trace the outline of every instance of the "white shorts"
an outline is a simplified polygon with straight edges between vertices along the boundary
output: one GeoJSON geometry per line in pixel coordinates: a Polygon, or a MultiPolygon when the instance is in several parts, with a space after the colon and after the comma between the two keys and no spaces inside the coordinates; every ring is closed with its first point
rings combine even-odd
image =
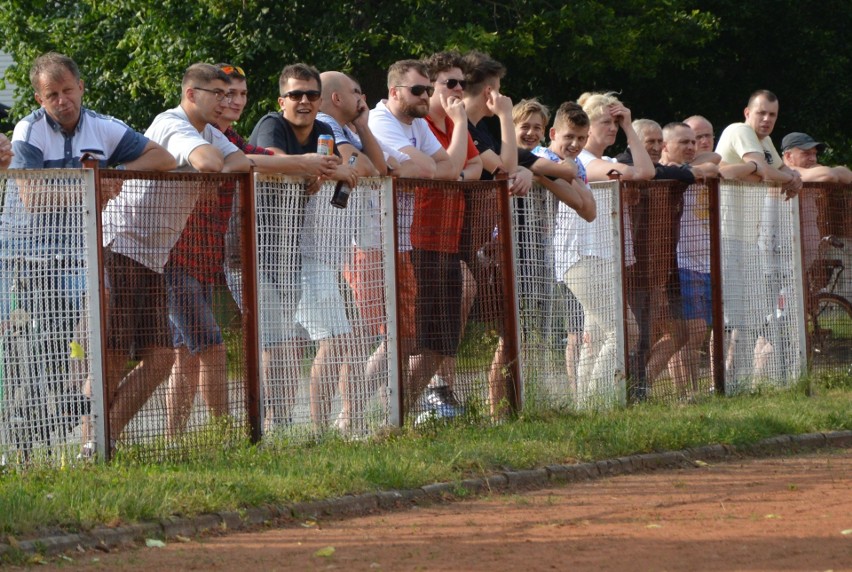
{"type": "Polygon", "coordinates": [[[347,334],[352,332],[351,326],[347,317],[345,305],[340,289],[338,271],[331,266],[312,258],[303,258],[301,279],[302,287],[302,294],[299,300],[295,317],[296,322],[302,326],[314,341],[347,334]]]}
{"type": "Polygon", "coordinates": [[[258,309],[260,325],[260,339],[264,348],[277,345],[287,340],[302,338],[307,340],[308,334],[296,321],[296,313],[301,293],[301,283],[298,265],[293,267],[267,268],[260,268],[258,272],[258,309]]]}

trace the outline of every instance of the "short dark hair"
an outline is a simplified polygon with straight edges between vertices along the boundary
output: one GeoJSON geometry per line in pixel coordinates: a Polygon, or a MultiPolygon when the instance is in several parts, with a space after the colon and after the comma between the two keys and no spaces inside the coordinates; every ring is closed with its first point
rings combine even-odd
{"type": "Polygon", "coordinates": [[[663,139],[667,140],[669,136],[673,133],[676,128],[682,128],[693,129],[687,123],[678,121],[674,121],[665,125],[662,130],[663,132],[663,139]]]}
{"type": "Polygon", "coordinates": [[[219,67],[206,63],[196,63],[189,66],[185,72],[182,81],[182,89],[185,89],[188,85],[197,83],[206,84],[215,80],[220,80],[229,85],[232,81],[229,75],[224,73],[219,67]]]}
{"type": "Polygon", "coordinates": [[[477,51],[472,51],[467,53],[463,57],[463,68],[465,72],[467,83],[466,91],[473,95],[477,95],[483,91],[486,82],[493,79],[501,79],[506,75],[506,70],[505,66],[487,54],[477,51]]]}
{"type": "Polygon", "coordinates": [[[765,89],[761,89],[753,92],[750,96],[748,100],[748,107],[750,107],[755,99],[761,96],[765,97],[767,101],[772,102],[778,101],[778,96],[771,91],[765,89]]]}
{"type": "Polygon", "coordinates": [[[578,103],[571,101],[566,101],[560,105],[556,112],[553,127],[557,129],[564,124],[570,124],[579,127],[586,127],[590,125],[590,120],[588,115],[578,103]]]}
{"type": "Polygon", "coordinates": [[[303,63],[295,63],[284,67],[279,77],[279,95],[283,96],[285,85],[288,79],[295,79],[305,81],[315,80],[317,82],[318,90],[322,92],[322,82],[318,70],[313,66],[303,63]]]}
{"type": "Polygon", "coordinates": [[[435,82],[438,74],[453,68],[457,68],[461,69],[463,73],[466,73],[461,54],[457,51],[444,51],[435,53],[423,60],[428,70],[428,76],[431,82],[435,82]]]}
{"type": "Polygon", "coordinates": [[[409,70],[413,69],[425,77],[430,77],[428,68],[423,61],[410,59],[396,61],[389,67],[387,79],[389,88],[399,85],[405,75],[409,70]]]}
{"type": "Polygon", "coordinates": [[[35,59],[31,67],[29,76],[33,89],[37,92],[40,88],[39,83],[40,77],[45,74],[51,79],[57,79],[61,77],[64,71],[69,71],[76,80],[80,80],[80,71],[75,61],[69,57],[56,52],[48,52],[35,59]]]}

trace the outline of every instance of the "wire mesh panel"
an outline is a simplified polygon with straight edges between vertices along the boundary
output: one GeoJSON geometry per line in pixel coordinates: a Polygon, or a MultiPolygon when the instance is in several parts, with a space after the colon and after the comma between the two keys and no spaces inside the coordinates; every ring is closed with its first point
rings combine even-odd
{"type": "MultiPolygon", "coordinates": [[[[683,380],[673,380],[668,371],[670,361],[686,346],[688,338],[687,324],[684,318],[682,288],[677,257],[687,185],[674,181],[623,182],[623,197],[626,202],[623,212],[625,226],[632,228],[632,240],[626,241],[625,249],[632,249],[633,262],[626,264],[627,284],[628,319],[634,318],[639,336],[629,340],[628,395],[637,402],[649,398],[669,400],[686,394],[683,380]]],[[[686,245],[697,258],[701,257],[701,247],[693,241],[686,245]]],[[[709,232],[702,250],[709,266],[709,232]]],[[[707,199],[706,190],[703,195],[694,192],[689,196],[692,201],[707,199]]],[[[696,215],[696,205],[692,203],[690,215],[696,215]]],[[[706,331],[706,325],[696,334],[703,335],[706,331]]]]}
{"type": "Polygon", "coordinates": [[[624,367],[624,337],[621,288],[621,233],[619,220],[618,183],[593,183],[592,190],[597,206],[597,218],[590,224],[562,203],[554,204],[545,190],[536,187],[527,203],[522,221],[515,210],[515,235],[518,266],[535,269],[521,275],[521,321],[521,367],[527,407],[607,407],[625,402],[624,367]],[[523,260],[525,253],[536,253],[534,257],[523,260]],[[540,247],[549,241],[552,247],[540,247]]]}
{"type": "MultiPolygon", "coordinates": [[[[681,342],[660,374],[668,377],[673,385],[673,394],[681,400],[711,393],[715,390],[712,373],[711,328],[713,324],[713,281],[711,273],[711,193],[718,197],[718,180],[712,180],[705,183],[697,183],[689,186],[683,194],[683,211],[680,218],[676,249],[676,255],[680,300],[680,314],[674,314],[676,331],[681,342]]],[[[654,386],[656,396],[659,392],[659,386],[654,386]]]]}
{"type": "Polygon", "coordinates": [[[754,390],[761,384],[784,386],[796,381],[803,372],[804,332],[798,209],[798,200],[786,200],[779,188],[762,184],[749,184],[724,180],[720,185],[720,201],[723,299],[726,336],[725,345],[725,389],[728,394],[754,390]]]}
{"type": "Polygon", "coordinates": [[[417,425],[435,419],[465,415],[473,417],[505,414],[514,403],[515,380],[512,374],[514,326],[505,319],[513,309],[512,295],[506,295],[504,279],[511,269],[506,267],[506,249],[511,248],[507,231],[501,233],[499,188],[505,193],[505,182],[452,182],[397,179],[394,190],[397,198],[397,293],[399,304],[400,357],[403,371],[406,415],[417,425]]]}
{"type": "Polygon", "coordinates": [[[832,183],[812,183],[804,186],[800,192],[803,264],[807,295],[807,308],[806,319],[811,372],[818,376],[843,375],[852,375],[852,273],[848,270],[852,260],[852,189],[847,185],[832,183]]]}
{"type": "MultiPolygon", "coordinates": [[[[582,333],[582,312],[574,298],[567,299],[570,292],[565,285],[563,277],[556,274],[554,251],[554,240],[557,220],[558,200],[543,186],[535,184],[527,197],[512,197],[513,232],[516,249],[516,272],[524,385],[526,407],[565,407],[574,401],[566,376],[565,361],[566,347],[569,340],[575,344],[582,333]],[[579,328],[570,320],[580,321],[579,328]]],[[[567,217],[567,211],[561,214],[567,217]]]]}
{"type": "Polygon", "coordinates": [[[0,383],[0,462],[4,465],[61,464],[74,461],[83,451],[82,419],[91,406],[86,385],[93,354],[89,343],[92,338],[88,313],[99,302],[86,287],[96,265],[93,261],[94,225],[88,214],[93,212],[94,180],[91,172],[68,169],[11,171],[0,174],[0,189],[3,193],[3,210],[0,219],[0,383]]]}
{"type": "Polygon", "coordinates": [[[103,209],[103,264],[107,296],[104,344],[106,371],[105,395],[109,414],[109,449],[129,450],[141,458],[187,456],[199,450],[221,448],[229,439],[245,437],[248,430],[246,402],[245,350],[238,312],[225,284],[225,236],[233,208],[233,198],[247,179],[238,175],[154,173],[100,170],[100,191],[106,203],[103,209]]]}
{"type": "Polygon", "coordinates": [[[330,204],[334,183],[325,184],[314,194],[309,194],[303,179],[259,174],[255,181],[259,328],[263,359],[262,376],[264,431],[269,435],[299,440],[313,437],[332,430],[347,436],[363,436],[387,424],[389,371],[386,337],[388,330],[385,290],[387,266],[382,249],[382,220],[390,196],[389,179],[362,179],[351,193],[347,208],[339,209],[330,204]]]}

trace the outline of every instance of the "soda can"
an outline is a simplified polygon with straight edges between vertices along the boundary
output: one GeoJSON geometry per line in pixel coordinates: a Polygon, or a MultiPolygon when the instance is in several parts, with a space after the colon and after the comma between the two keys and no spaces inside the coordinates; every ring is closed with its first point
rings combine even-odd
{"type": "Polygon", "coordinates": [[[334,146],[334,138],[330,135],[323,134],[319,136],[317,144],[317,153],[321,155],[331,156],[333,154],[334,146]]]}

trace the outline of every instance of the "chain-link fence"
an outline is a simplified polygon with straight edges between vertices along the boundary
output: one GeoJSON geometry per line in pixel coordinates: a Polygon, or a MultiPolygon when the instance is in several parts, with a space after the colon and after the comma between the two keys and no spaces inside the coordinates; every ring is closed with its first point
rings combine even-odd
{"type": "Polygon", "coordinates": [[[618,182],[592,184],[592,191],[597,204],[597,218],[591,223],[585,221],[571,209],[556,201],[546,189],[536,185],[528,197],[514,199],[513,229],[516,243],[516,280],[518,284],[521,331],[521,372],[525,388],[525,406],[568,408],[604,407],[625,403],[625,381],[622,273],[622,247],[618,182]]]}
{"type": "Polygon", "coordinates": [[[397,241],[397,288],[400,339],[399,350],[405,414],[417,425],[434,420],[464,416],[477,418],[501,415],[517,405],[516,336],[511,260],[511,239],[506,182],[478,182],[456,183],[400,179],[395,181],[397,241]]]}
{"type": "Polygon", "coordinates": [[[98,330],[89,315],[97,315],[98,302],[95,273],[89,270],[97,267],[93,193],[94,178],[91,171],[74,170],[8,172],[0,175],[0,188],[3,194],[3,210],[0,219],[0,363],[0,461],[4,465],[40,463],[62,464],[74,461],[86,437],[81,433],[81,422],[91,410],[87,380],[94,365],[90,346],[99,344],[98,330]]]}
{"type": "Polygon", "coordinates": [[[388,339],[395,337],[395,324],[388,320],[386,285],[393,274],[385,255],[383,220],[390,211],[391,188],[387,179],[364,179],[351,193],[347,208],[334,208],[330,202],[335,184],[325,184],[313,195],[301,179],[259,174],[255,179],[258,313],[262,364],[261,374],[263,431],[268,435],[297,440],[335,430],[346,436],[364,436],[390,422],[392,397],[396,398],[396,391],[391,392],[388,339]]]}
{"type": "Polygon", "coordinates": [[[802,282],[798,200],[789,200],[779,187],[765,184],[752,184],[724,181],[720,185],[721,255],[725,330],[724,361],[726,395],[757,389],[759,385],[787,386],[798,381],[805,372],[804,304],[802,282]]]}
{"type": "Polygon", "coordinates": [[[852,262],[852,189],[847,185],[832,183],[811,183],[804,186],[800,193],[803,263],[807,300],[806,323],[808,338],[808,354],[811,370],[815,375],[824,377],[852,375],[852,274],[849,269],[852,262]]]}
{"type": "Polygon", "coordinates": [[[723,390],[730,395],[767,385],[787,386],[801,378],[808,355],[815,371],[847,371],[850,365],[849,256],[850,190],[837,185],[811,185],[790,201],[774,186],[717,180],[685,187],[667,181],[593,184],[598,218],[589,224],[537,185],[527,197],[509,197],[505,182],[444,182],[382,178],[362,179],[344,210],[332,207],[333,182],[312,189],[300,178],[269,175],[160,174],[105,170],[6,171],[1,179],[4,201],[0,230],[0,277],[3,281],[0,356],[0,451],[4,464],[66,463],[117,450],[145,459],[176,458],[248,437],[304,441],[331,432],[359,438],[407,420],[416,426],[447,418],[494,419],[520,408],[578,409],[607,407],[643,400],[685,400],[723,390]]]}

